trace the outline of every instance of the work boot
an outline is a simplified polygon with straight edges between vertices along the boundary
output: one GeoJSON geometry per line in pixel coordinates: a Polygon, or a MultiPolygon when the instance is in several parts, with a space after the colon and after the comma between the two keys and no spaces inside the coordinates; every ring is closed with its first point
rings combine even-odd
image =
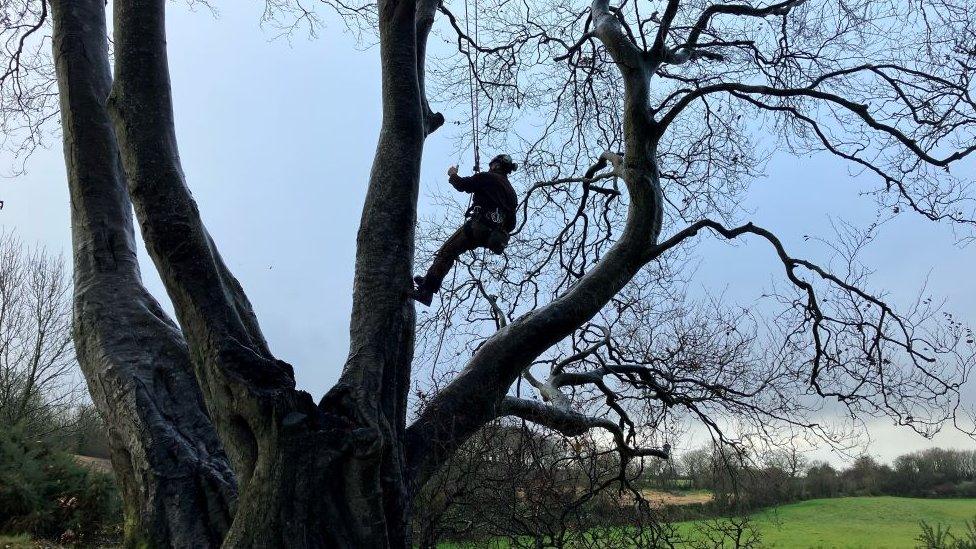
{"type": "Polygon", "coordinates": [[[433,293],[429,291],[417,289],[413,291],[412,298],[416,301],[424,305],[429,307],[431,305],[433,297],[433,293]]]}
{"type": "Polygon", "coordinates": [[[425,278],[422,276],[415,276],[414,279],[416,286],[412,294],[412,298],[418,302],[426,306],[430,306],[432,302],[434,292],[425,287],[425,278]]]}

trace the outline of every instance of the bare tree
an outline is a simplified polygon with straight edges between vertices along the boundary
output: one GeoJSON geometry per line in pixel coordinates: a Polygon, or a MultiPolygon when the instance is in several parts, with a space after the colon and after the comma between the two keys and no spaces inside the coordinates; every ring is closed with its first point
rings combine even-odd
{"type": "Polygon", "coordinates": [[[68,414],[78,395],[70,321],[70,285],[62,259],[47,253],[44,249],[26,247],[13,232],[2,232],[0,236],[0,425],[20,425],[35,436],[50,434],[68,414]]]}
{"type": "MultiPolygon", "coordinates": [[[[513,416],[577,437],[595,428],[609,432],[623,463],[670,453],[658,433],[671,410],[684,409],[722,440],[730,439],[723,413],[749,418],[759,431],[772,424],[829,435],[809,414],[829,398],[855,417],[882,415],[929,434],[955,415],[971,361],[964,329],[923,300],[901,311],[868,289],[867,272],[854,261],[860,238],[839,242],[839,260],[825,266],[793,255],[771,230],[732,220],[742,214],[737,202],[765,158],[755,142],[770,132],[791,152],[823,151],[877,178],[880,203],[965,228],[974,223],[968,186],[946,170],[975,151],[972,72],[976,69],[971,2],[964,0],[799,0],[723,2],[684,0],[590,4],[487,2],[479,8],[485,32],[471,37],[448,6],[432,0],[329,3],[354,26],[376,30],[380,46],[383,119],[357,240],[350,350],[339,383],[318,402],[296,387],[292,367],[272,356],[242,287],[228,270],[201,219],[179,162],[167,61],[164,0],[114,1],[114,73],[110,76],[103,3],[99,0],[22,1],[4,14],[5,92],[21,78],[23,53],[50,15],[74,227],[76,346],[94,398],[113,431],[113,459],[122,476],[132,529],[157,545],[245,547],[407,547],[412,498],[465,441],[499,416],[513,416]],[[523,209],[563,221],[553,237],[537,216],[527,216],[524,246],[511,251],[517,270],[496,269],[499,288],[467,284],[467,355],[409,425],[407,415],[417,325],[410,290],[414,264],[420,163],[425,138],[445,121],[431,110],[426,91],[446,89],[452,74],[427,67],[427,40],[439,12],[488,104],[487,143],[518,123],[518,112],[535,110],[550,120],[524,150],[533,178],[523,209]],[[669,285],[668,265],[701,233],[766,244],[782,266],[786,286],[777,293],[782,312],[741,327],[736,310],[707,307],[657,326],[664,313],[646,294],[669,285]],[[150,254],[177,313],[178,329],[141,287],[135,257],[128,200],[132,201],[150,254]],[[512,388],[522,378],[540,398],[528,398],[512,388]],[[217,436],[236,474],[229,472],[217,436]]],[[[275,0],[268,10],[312,23],[316,16],[301,4],[275,0]]]]}
{"type": "Polygon", "coordinates": [[[627,484],[620,486],[620,465],[614,443],[595,432],[582,436],[568,437],[544,427],[516,419],[502,418],[489,424],[472,437],[444,464],[419,493],[415,505],[415,542],[425,548],[433,548],[446,541],[477,543],[505,538],[510,547],[574,547],[578,548],[641,547],[670,547],[680,541],[680,533],[668,523],[664,514],[645,498],[643,492],[629,482],[645,474],[644,467],[636,463],[623,474],[627,484]]]}
{"type": "Polygon", "coordinates": [[[0,92],[0,151],[13,153],[14,160],[12,166],[14,173],[18,173],[31,152],[46,142],[44,138],[51,121],[57,118],[57,85],[48,45],[46,41],[48,17],[46,3],[29,0],[9,0],[0,5],[0,92]]]}

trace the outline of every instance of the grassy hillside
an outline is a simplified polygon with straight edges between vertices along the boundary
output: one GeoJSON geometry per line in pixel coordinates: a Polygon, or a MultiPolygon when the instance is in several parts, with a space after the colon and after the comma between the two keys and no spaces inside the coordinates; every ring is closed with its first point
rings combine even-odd
{"type": "Polygon", "coordinates": [[[754,516],[754,524],[763,536],[764,546],[778,548],[801,549],[812,548],[877,549],[914,548],[920,531],[919,522],[925,520],[931,524],[942,523],[949,525],[954,533],[961,534],[965,531],[964,522],[976,518],[976,499],[921,499],[890,497],[860,497],[814,500],[782,506],[754,516]]]}
{"type": "MultiPolygon", "coordinates": [[[[783,506],[759,513],[753,517],[753,526],[762,534],[763,546],[778,549],[915,549],[922,519],[933,525],[940,523],[949,526],[954,534],[959,535],[965,531],[965,523],[976,518],[976,499],[922,499],[891,497],[854,497],[846,498],[812,500],[783,506]]],[[[504,540],[488,540],[478,543],[441,544],[441,549],[452,549],[478,547],[489,547],[493,549],[505,549],[510,545],[504,540]]],[[[677,525],[684,537],[694,538],[698,523],[688,522],[677,525]]]]}

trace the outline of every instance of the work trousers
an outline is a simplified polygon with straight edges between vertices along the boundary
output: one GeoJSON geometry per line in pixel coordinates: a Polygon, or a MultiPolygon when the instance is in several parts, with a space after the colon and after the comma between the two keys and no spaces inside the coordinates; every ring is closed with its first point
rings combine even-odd
{"type": "Polygon", "coordinates": [[[484,223],[473,218],[467,220],[458,230],[449,237],[435,254],[434,259],[424,278],[423,289],[432,292],[438,292],[441,287],[443,280],[450,271],[454,263],[463,253],[487,246],[491,235],[493,229],[484,223]]]}

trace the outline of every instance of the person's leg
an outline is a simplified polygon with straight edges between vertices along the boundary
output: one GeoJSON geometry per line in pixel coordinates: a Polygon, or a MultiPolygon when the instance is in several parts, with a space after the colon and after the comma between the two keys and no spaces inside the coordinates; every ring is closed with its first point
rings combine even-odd
{"type": "Polygon", "coordinates": [[[475,248],[465,224],[456,231],[441,247],[435,254],[433,262],[424,276],[416,279],[418,283],[418,300],[428,305],[433,294],[440,290],[443,280],[450,271],[455,261],[465,252],[475,248]]]}

